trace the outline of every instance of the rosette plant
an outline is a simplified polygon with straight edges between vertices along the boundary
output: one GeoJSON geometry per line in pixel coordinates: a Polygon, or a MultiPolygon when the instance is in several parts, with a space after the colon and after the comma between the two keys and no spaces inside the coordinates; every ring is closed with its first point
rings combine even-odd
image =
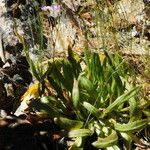
{"type": "Polygon", "coordinates": [[[105,51],[101,53],[90,52],[90,54],[86,54],[83,58],[74,53],[69,47],[68,49],[68,54],[67,58],[61,59],[55,59],[48,62],[48,68],[40,80],[42,84],[42,87],[47,88],[45,82],[49,83],[52,94],[48,94],[45,96],[40,96],[39,100],[30,102],[30,108],[45,114],[57,124],[62,129],[64,137],[67,137],[67,148],[72,149],[102,149],[113,150],[132,149],[132,143],[136,137],[135,137],[134,133],[144,128],[150,122],[147,116],[143,114],[142,108],[138,107],[138,102],[139,98],[138,95],[140,92],[141,88],[130,81],[131,76],[129,76],[130,72],[128,66],[120,56],[120,55],[109,54],[105,51]]]}

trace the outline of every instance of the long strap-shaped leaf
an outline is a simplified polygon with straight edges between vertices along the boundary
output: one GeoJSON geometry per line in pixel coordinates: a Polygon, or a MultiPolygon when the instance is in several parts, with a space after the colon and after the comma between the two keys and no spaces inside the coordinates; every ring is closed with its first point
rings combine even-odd
{"type": "Polygon", "coordinates": [[[81,137],[90,136],[94,133],[90,130],[88,129],[75,129],[77,130],[73,130],[69,131],[67,136],[71,138],[74,137],[81,137]]]}
{"type": "Polygon", "coordinates": [[[98,140],[92,143],[93,146],[97,148],[104,148],[109,147],[116,144],[118,140],[118,137],[116,131],[112,130],[112,133],[108,136],[104,138],[98,138],[98,140]]]}
{"type": "Polygon", "coordinates": [[[92,114],[97,117],[101,116],[100,115],[100,111],[95,107],[89,103],[87,102],[83,102],[83,106],[92,114]]]}
{"type": "Polygon", "coordinates": [[[64,117],[57,117],[55,118],[54,119],[55,123],[61,127],[62,128],[68,131],[71,130],[79,129],[83,126],[84,122],[76,120],[72,120],[64,117]]]}
{"type": "Polygon", "coordinates": [[[75,78],[74,81],[74,83],[72,91],[72,97],[73,105],[76,109],[79,103],[80,98],[79,95],[79,91],[78,82],[75,78]]]}
{"type": "Polygon", "coordinates": [[[132,122],[126,124],[122,124],[116,123],[114,124],[114,128],[119,131],[124,132],[132,132],[139,131],[139,130],[144,128],[148,123],[149,121],[150,123],[150,120],[146,119],[142,120],[140,120],[132,122]]]}
{"type": "Polygon", "coordinates": [[[116,99],[113,103],[108,106],[104,112],[103,116],[104,114],[104,117],[106,113],[107,114],[111,112],[116,109],[119,105],[126,101],[127,101],[132,97],[134,96],[139,92],[140,88],[141,87],[136,87],[131,90],[122,95],[116,99]]]}

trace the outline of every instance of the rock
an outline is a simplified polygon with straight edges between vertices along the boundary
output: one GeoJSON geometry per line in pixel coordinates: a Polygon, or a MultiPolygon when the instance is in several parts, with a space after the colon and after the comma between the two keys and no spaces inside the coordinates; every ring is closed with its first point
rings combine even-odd
{"type": "Polygon", "coordinates": [[[112,14],[113,17],[112,24],[114,28],[126,28],[128,26],[135,25],[135,24],[140,22],[143,21],[144,17],[143,14],[144,16],[144,4],[142,0],[121,0],[117,2],[116,2],[113,7],[112,14]]]}

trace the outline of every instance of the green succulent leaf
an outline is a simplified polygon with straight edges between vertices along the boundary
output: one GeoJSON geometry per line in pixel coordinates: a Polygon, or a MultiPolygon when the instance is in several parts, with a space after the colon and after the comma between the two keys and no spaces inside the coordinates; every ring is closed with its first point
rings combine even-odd
{"type": "Polygon", "coordinates": [[[130,143],[132,142],[132,138],[129,134],[124,132],[120,132],[120,134],[124,139],[130,143]]]}
{"type": "Polygon", "coordinates": [[[106,137],[104,138],[98,138],[98,140],[92,143],[93,146],[97,148],[104,148],[109,147],[116,144],[118,140],[118,137],[116,131],[112,130],[112,133],[106,137]]]}
{"type": "Polygon", "coordinates": [[[125,132],[120,132],[120,134],[123,138],[123,140],[124,138],[126,142],[129,150],[131,150],[132,144],[132,137],[130,136],[131,135],[125,132]]]}
{"type": "Polygon", "coordinates": [[[49,96],[44,96],[40,99],[41,103],[42,103],[46,104],[51,107],[51,106],[55,106],[55,108],[59,108],[59,110],[62,110],[64,114],[65,112],[67,115],[67,111],[66,108],[61,101],[56,98],[57,97],[49,96]]]}
{"type": "Polygon", "coordinates": [[[134,97],[129,100],[130,108],[130,121],[132,121],[136,120],[138,116],[137,115],[137,103],[134,97]]]}
{"type": "Polygon", "coordinates": [[[83,122],[81,121],[73,120],[63,117],[56,117],[58,118],[54,118],[55,123],[61,127],[62,128],[68,130],[79,129],[83,126],[83,122]]]}
{"type": "Polygon", "coordinates": [[[92,105],[91,104],[87,102],[83,102],[83,105],[89,112],[97,117],[101,116],[100,115],[100,111],[92,105]]]}
{"type": "Polygon", "coordinates": [[[111,91],[113,94],[116,90],[117,84],[115,78],[113,76],[112,81],[111,87],[111,91]]]}
{"type": "Polygon", "coordinates": [[[30,67],[33,74],[38,81],[40,81],[40,76],[38,71],[37,70],[35,63],[33,63],[33,62],[30,58],[29,63],[30,67]]]}
{"type": "Polygon", "coordinates": [[[83,150],[83,142],[84,144],[83,140],[84,142],[84,137],[77,137],[76,136],[75,141],[71,141],[73,142],[73,146],[72,144],[71,148],[68,149],[70,150],[83,150]]]}
{"type": "Polygon", "coordinates": [[[79,74],[81,71],[81,67],[79,61],[80,63],[81,57],[80,59],[79,55],[72,51],[71,47],[68,47],[68,60],[70,63],[73,69],[74,70],[72,70],[74,75],[76,78],[77,79],[79,74]]]}
{"type": "Polygon", "coordinates": [[[73,75],[73,71],[71,66],[69,62],[70,61],[68,61],[64,59],[63,64],[62,68],[63,66],[63,73],[65,80],[67,83],[68,88],[70,92],[71,92],[73,85],[73,80],[74,76],[73,75]]]}
{"type": "Polygon", "coordinates": [[[39,101],[35,101],[37,100],[33,101],[29,104],[30,109],[31,108],[34,108],[35,110],[40,111],[46,114],[51,117],[54,117],[58,115],[59,114],[60,116],[59,112],[55,112],[57,111],[55,110],[52,108],[51,108],[46,104],[39,101]]]}
{"type": "Polygon", "coordinates": [[[149,120],[147,119],[143,119],[145,120],[140,120],[132,122],[125,124],[115,123],[114,126],[115,130],[122,132],[133,132],[143,129],[149,122],[149,120]]]}
{"type": "Polygon", "coordinates": [[[68,83],[67,81],[66,83],[66,81],[61,71],[62,70],[58,70],[60,69],[55,65],[53,67],[53,73],[52,71],[53,79],[54,77],[55,81],[59,82],[57,83],[59,84],[68,90],[69,90],[68,83]]]}
{"type": "Polygon", "coordinates": [[[87,78],[83,76],[80,76],[79,79],[79,83],[80,87],[88,91],[88,92],[92,92],[94,89],[94,87],[91,81],[87,78]]]}
{"type": "Polygon", "coordinates": [[[114,145],[110,147],[107,147],[106,150],[121,150],[118,145],[114,145]]]}
{"type": "Polygon", "coordinates": [[[126,101],[127,101],[138,93],[140,89],[140,87],[136,87],[131,90],[122,95],[116,99],[113,103],[108,106],[104,112],[104,115],[113,111],[114,110],[120,105],[126,101]]]}
{"type": "Polygon", "coordinates": [[[81,137],[90,136],[94,133],[90,130],[88,129],[75,129],[77,130],[72,130],[68,132],[68,137],[72,138],[75,137],[81,137]]]}
{"type": "Polygon", "coordinates": [[[91,58],[91,66],[90,70],[91,68],[92,77],[94,80],[95,81],[100,80],[102,83],[104,80],[103,73],[103,69],[101,65],[100,59],[100,55],[99,57],[98,53],[92,53],[91,58]]]}
{"type": "Polygon", "coordinates": [[[65,99],[63,95],[63,92],[61,86],[55,81],[56,80],[51,77],[49,75],[47,78],[49,82],[52,86],[54,89],[58,94],[61,99],[65,99]]]}
{"type": "Polygon", "coordinates": [[[74,107],[77,108],[77,107],[79,103],[80,98],[79,97],[79,91],[78,82],[75,78],[74,81],[72,92],[72,98],[74,107]]]}
{"type": "Polygon", "coordinates": [[[146,116],[150,117],[150,109],[144,109],[143,112],[146,116]]]}

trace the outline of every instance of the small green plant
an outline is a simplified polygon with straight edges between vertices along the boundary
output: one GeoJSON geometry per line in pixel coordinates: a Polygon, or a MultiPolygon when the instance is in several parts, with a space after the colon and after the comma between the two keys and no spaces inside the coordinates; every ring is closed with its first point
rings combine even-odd
{"type": "Polygon", "coordinates": [[[71,143],[68,147],[71,149],[84,149],[87,145],[92,148],[103,149],[123,149],[123,146],[128,149],[132,149],[132,142],[135,138],[134,133],[144,128],[149,122],[149,121],[145,115],[144,120],[142,116],[143,114],[141,107],[140,109],[137,102],[138,100],[138,94],[141,88],[138,86],[135,87],[128,79],[128,65],[123,61],[119,55],[115,55],[109,54],[105,51],[101,54],[96,53],[92,52],[89,57],[88,63],[82,58],[80,56],[76,57],[77,55],[68,47],[68,57],[63,59],[56,59],[48,62],[48,69],[40,79],[44,86],[44,81],[49,82],[51,88],[53,92],[47,96],[41,96],[40,100],[30,102],[30,108],[41,112],[45,114],[49,117],[59,126],[64,130],[64,136],[70,139],[71,143]]]}
{"type": "MultiPolygon", "coordinates": [[[[30,58],[28,48],[24,49],[33,74],[40,83],[39,89],[40,95],[39,100],[30,101],[30,109],[44,113],[59,126],[61,127],[64,132],[64,137],[67,137],[69,142],[68,147],[71,149],[86,149],[87,146],[90,149],[101,149],[114,150],[118,149],[122,150],[124,147],[129,150],[132,149],[132,143],[136,137],[134,133],[144,128],[149,122],[149,115],[148,102],[141,103],[142,96],[140,95],[141,87],[136,85],[135,80],[136,76],[132,79],[133,74],[131,69],[117,53],[109,54],[105,50],[102,54],[91,52],[90,54],[88,47],[89,36],[87,31],[88,27],[86,27],[84,32],[86,41],[85,44],[85,58],[82,58],[73,52],[71,48],[68,48],[68,57],[63,59],[54,58],[48,61],[48,65],[47,68],[41,66],[41,62],[37,62],[37,64],[30,58]],[[45,88],[48,93],[44,94],[45,88]]],[[[118,41],[117,37],[118,33],[117,29],[111,32],[110,31],[114,22],[111,7],[108,8],[108,11],[104,12],[103,2],[99,3],[96,1],[98,5],[94,7],[97,12],[95,19],[96,26],[98,27],[96,37],[101,41],[99,46],[108,49],[113,46],[114,50],[119,50],[118,41]]],[[[39,46],[40,53],[43,50],[42,23],[40,23],[39,46]]],[[[41,22],[41,19],[39,15],[39,22],[41,22]]],[[[85,24],[83,24],[84,28],[85,24]]]]}

